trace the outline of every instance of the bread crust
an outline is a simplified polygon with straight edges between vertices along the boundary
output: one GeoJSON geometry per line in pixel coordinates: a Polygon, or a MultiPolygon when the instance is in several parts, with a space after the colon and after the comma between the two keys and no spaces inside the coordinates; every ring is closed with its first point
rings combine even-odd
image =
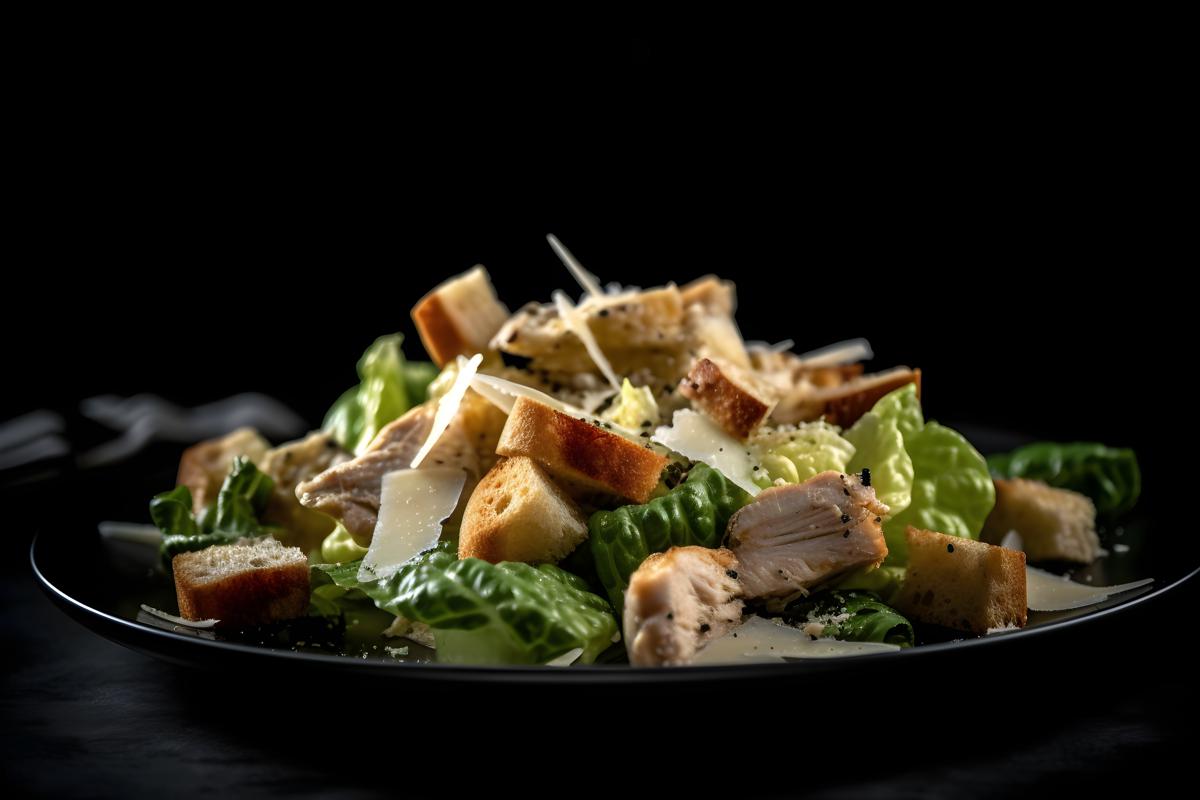
{"type": "Polygon", "coordinates": [[[910,383],[915,383],[918,399],[921,394],[921,369],[915,369],[904,372],[897,372],[877,380],[871,375],[862,376],[846,382],[837,387],[846,391],[826,400],[822,414],[826,422],[843,427],[849,427],[866,413],[883,397],[892,391],[910,383]]]}
{"type": "Polygon", "coordinates": [[[1024,627],[1027,622],[1026,561],[1024,553],[971,540],[908,526],[905,534],[910,555],[906,579],[894,602],[898,610],[920,621],[984,635],[991,629],[1009,627],[1024,627]]]}
{"type": "Polygon", "coordinates": [[[200,574],[206,551],[177,554],[172,561],[180,617],[191,620],[218,619],[222,627],[254,625],[303,616],[307,613],[309,602],[309,570],[307,562],[298,548],[292,548],[302,557],[293,563],[256,568],[247,563],[244,569],[213,579],[206,579],[200,574]]]}
{"type": "Polygon", "coordinates": [[[680,383],[679,388],[681,393],[731,435],[743,441],[769,416],[775,405],[774,399],[750,386],[748,381],[739,379],[735,370],[728,365],[721,365],[708,358],[701,358],[695,362],[688,374],[680,383]]]}
{"type": "Polygon", "coordinates": [[[516,400],[500,438],[496,453],[505,456],[528,456],[554,476],[582,488],[614,495],[634,503],[645,503],[648,499],[669,459],[588,421],[575,418],[524,396],[516,400]]]}
{"type": "Polygon", "coordinates": [[[499,460],[477,485],[466,506],[461,525],[458,552],[460,559],[473,557],[494,563],[513,561],[532,563],[555,563],[566,556],[588,536],[587,523],[578,506],[533,460],[525,457],[512,457],[499,460]]]}

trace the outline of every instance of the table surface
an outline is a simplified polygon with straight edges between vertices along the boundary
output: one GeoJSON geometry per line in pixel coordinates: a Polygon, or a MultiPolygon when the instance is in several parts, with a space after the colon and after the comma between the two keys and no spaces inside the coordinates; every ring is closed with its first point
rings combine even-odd
{"type": "Polygon", "coordinates": [[[842,683],[831,677],[775,684],[641,690],[549,687],[417,685],[402,679],[351,682],[309,670],[255,674],[211,672],[168,664],[103,639],[61,613],[39,590],[28,563],[28,544],[39,525],[36,510],[76,492],[82,484],[49,482],[3,499],[16,520],[0,541],[4,555],[0,585],[3,675],[0,785],[25,795],[63,797],[212,796],[226,791],[234,796],[442,796],[474,790],[561,794],[596,788],[608,795],[656,790],[672,797],[730,792],[740,796],[1001,796],[1045,788],[1146,790],[1190,771],[1200,699],[1188,650],[1198,584],[1073,634],[1030,637],[1040,645],[922,664],[921,671],[853,672],[842,683]]]}

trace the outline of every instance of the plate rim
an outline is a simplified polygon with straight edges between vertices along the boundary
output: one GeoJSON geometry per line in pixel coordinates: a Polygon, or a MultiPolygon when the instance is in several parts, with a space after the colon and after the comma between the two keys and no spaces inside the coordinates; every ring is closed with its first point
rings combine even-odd
{"type": "Polygon", "coordinates": [[[1003,634],[951,640],[884,653],[770,663],[723,664],[664,667],[635,667],[624,665],[575,665],[565,668],[540,665],[475,665],[363,660],[329,654],[294,651],[191,637],[119,617],[86,604],[52,582],[38,565],[37,552],[44,532],[35,533],[29,547],[29,562],[38,584],[54,605],[84,627],[110,641],[159,659],[194,666],[224,656],[275,659],[308,667],[347,668],[352,662],[356,672],[414,679],[437,679],[451,681],[487,681],[542,684],[626,684],[707,682],[758,677],[787,678],[837,668],[848,663],[867,665],[886,661],[899,667],[913,664],[916,658],[949,652],[964,653],[1013,642],[1027,642],[1034,637],[1103,620],[1175,591],[1200,574],[1200,564],[1171,582],[1097,611],[1003,634]],[[200,655],[190,660],[163,654],[163,648],[190,648],[200,655]],[[100,623],[98,628],[84,620],[100,623]]]}

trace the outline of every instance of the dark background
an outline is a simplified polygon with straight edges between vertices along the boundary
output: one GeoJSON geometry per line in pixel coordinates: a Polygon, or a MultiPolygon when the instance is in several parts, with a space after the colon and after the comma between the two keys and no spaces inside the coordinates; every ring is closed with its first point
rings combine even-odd
{"type": "MultiPolygon", "coordinates": [[[[695,36],[677,28],[629,31],[611,38],[466,36],[420,50],[418,27],[389,43],[345,41],[340,30],[300,39],[281,29],[184,42],[180,33],[91,41],[85,30],[40,51],[19,76],[21,147],[14,149],[0,419],[40,407],[65,413],[79,447],[105,437],[74,414],[81,397],[154,391],[187,406],[254,389],[280,398],[316,425],[335,396],[355,381],[354,362],[376,335],[404,330],[409,357],[421,355],[407,312],[427,289],[482,262],[510,308],[575,286],[543,240],[552,231],[601,279],[646,286],[713,273],[738,281],[741,331],[750,339],[795,339],[798,351],[859,335],[872,340],[876,367],[921,366],[929,417],[1015,429],[1039,437],[1136,447],[1147,479],[1147,507],[1178,490],[1180,431],[1186,429],[1192,314],[1182,274],[1195,258],[1178,240],[1190,221],[1176,195],[1192,191],[1179,146],[1186,134],[1176,49],[1133,30],[1100,36],[1079,21],[1052,31],[985,43],[978,33],[878,49],[849,30],[695,36]]],[[[6,495],[12,529],[5,539],[5,783],[47,794],[142,794],[175,791],[257,793],[360,789],[394,794],[415,772],[418,794],[463,786],[529,788],[547,768],[572,771],[571,787],[651,767],[680,790],[790,793],[812,781],[831,796],[895,791],[987,794],[1056,786],[1110,788],[1176,769],[1197,699],[1185,663],[1138,643],[1179,635],[1161,614],[1053,648],[867,684],[856,698],[819,701],[813,687],[725,688],[702,694],[592,698],[497,688],[411,692],[395,686],[326,690],[305,676],[209,676],[161,664],[102,641],[59,615],[35,591],[24,557],[32,531],[74,526],[120,492],[119,474],[79,475],[6,495]],[[323,692],[357,708],[367,693],[389,699],[362,715],[308,700],[323,692]],[[779,765],[809,760],[821,765],[803,782],[779,765]]],[[[181,449],[169,444],[152,453],[158,470],[181,449]]]]}

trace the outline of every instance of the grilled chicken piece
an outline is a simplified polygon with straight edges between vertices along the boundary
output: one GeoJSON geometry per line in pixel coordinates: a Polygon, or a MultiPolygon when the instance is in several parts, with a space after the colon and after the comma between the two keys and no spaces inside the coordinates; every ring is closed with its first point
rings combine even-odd
{"type": "MultiPolygon", "coordinates": [[[[434,403],[426,403],[413,409],[381,429],[361,456],[333,467],[296,487],[296,494],[303,506],[319,511],[341,521],[356,542],[364,546],[369,544],[376,524],[381,496],[383,475],[391,471],[407,469],[431,430],[436,407],[434,403]]],[[[422,466],[463,468],[467,473],[469,486],[463,493],[464,498],[470,497],[472,484],[479,479],[479,458],[463,430],[461,418],[456,418],[441,436],[431,452],[422,462],[422,466]]]]}
{"type": "Polygon", "coordinates": [[[665,666],[685,664],[691,661],[698,649],[710,640],[721,636],[741,622],[741,605],[737,558],[728,550],[688,546],[650,555],[632,575],[625,597],[624,616],[624,635],[630,662],[636,666],[665,666]]]}
{"type": "Polygon", "coordinates": [[[738,570],[747,598],[786,597],[809,590],[852,569],[881,563],[888,553],[881,526],[881,518],[890,509],[877,499],[873,488],[864,484],[859,476],[826,471],[802,483],[767,489],[733,515],[728,528],[729,544],[740,564],[738,570]]]}
{"type": "Polygon", "coordinates": [[[313,432],[303,439],[287,443],[266,452],[258,463],[262,470],[274,480],[275,486],[262,521],[283,527],[285,544],[299,547],[306,552],[319,545],[325,536],[332,531],[335,523],[329,516],[303,507],[299,502],[295,492],[297,485],[313,478],[333,466],[350,460],[352,456],[339,445],[330,433],[313,432]]]}

